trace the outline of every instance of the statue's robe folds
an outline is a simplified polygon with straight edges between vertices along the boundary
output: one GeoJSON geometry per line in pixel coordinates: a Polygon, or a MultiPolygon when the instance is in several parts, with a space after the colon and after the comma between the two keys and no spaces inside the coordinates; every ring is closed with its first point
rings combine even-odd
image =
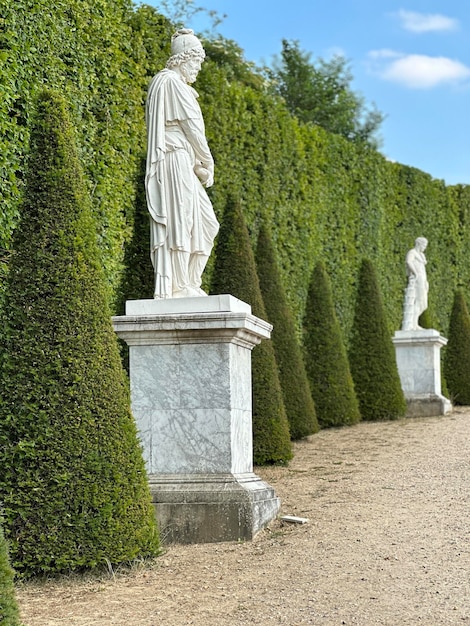
{"type": "Polygon", "coordinates": [[[151,257],[155,273],[155,298],[172,297],[174,291],[184,287],[185,277],[174,275],[178,272],[171,260],[171,252],[178,251],[189,253],[192,258],[208,259],[219,226],[207,193],[195,173],[194,168],[202,165],[213,177],[213,159],[206,140],[204,123],[201,110],[197,101],[198,93],[183,81],[179,74],[166,68],[158,73],[151,81],[148,92],[146,108],[147,136],[147,160],[145,181],[147,204],[151,219],[150,235],[151,257]]]}
{"type": "Polygon", "coordinates": [[[429,287],[426,274],[426,259],[423,253],[422,253],[413,249],[409,251],[406,262],[412,266],[416,277],[415,284],[415,315],[418,317],[428,308],[428,291],[429,287]]]}
{"type": "Polygon", "coordinates": [[[406,259],[406,266],[408,278],[408,284],[405,290],[405,294],[404,313],[402,326],[402,330],[419,330],[419,317],[428,307],[428,295],[429,285],[427,280],[426,267],[427,261],[423,253],[415,249],[411,249],[407,254],[406,259]]]}

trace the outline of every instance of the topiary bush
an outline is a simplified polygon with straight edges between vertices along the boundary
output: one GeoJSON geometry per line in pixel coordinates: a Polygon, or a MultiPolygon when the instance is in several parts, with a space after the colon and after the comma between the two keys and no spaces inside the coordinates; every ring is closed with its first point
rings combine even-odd
{"type": "MultiPolygon", "coordinates": [[[[286,464],[292,457],[289,430],[272,342],[264,339],[252,352],[253,422],[253,445],[254,463],[258,465],[273,464],[286,464]]],[[[239,203],[231,198],[228,203],[224,214],[218,238],[215,264],[212,279],[211,294],[228,293],[250,304],[254,315],[266,320],[266,315],[257,274],[254,254],[252,249],[248,232],[239,203]]]]}
{"type": "Polygon", "coordinates": [[[386,420],[398,418],[406,413],[406,404],[399,377],[395,353],[374,268],[371,262],[366,259],[362,261],[359,273],[358,286],[349,357],[350,366],[360,410],[362,420],[386,420]]]}
{"type": "Polygon", "coordinates": [[[142,157],[136,183],[136,199],[133,234],[132,240],[128,244],[125,250],[124,263],[126,269],[123,274],[119,292],[120,298],[117,304],[118,314],[125,314],[125,304],[126,300],[154,298],[154,273],[150,253],[150,217],[147,206],[145,187],[145,175],[146,159],[142,157]]]}
{"type": "Polygon", "coordinates": [[[275,355],[279,370],[279,377],[292,440],[300,439],[318,431],[319,427],[301,350],[296,333],[296,326],[286,298],[279,271],[273,246],[266,227],[262,225],[259,232],[256,254],[256,266],[264,304],[268,320],[273,325],[272,338],[275,355]]]}
{"type": "Polygon", "coordinates": [[[45,92],[38,99],[36,120],[32,130],[30,157],[20,224],[15,232],[0,333],[1,374],[0,407],[0,500],[4,504],[6,534],[9,540],[12,565],[24,574],[92,567],[107,562],[115,563],[158,553],[158,539],[142,456],[130,407],[128,385],[121,365],[117,341],[111,322],[104,279],[96,242],[97,235],[64,101],[60,96],[45,92]]]}
{"type": "Polygon", "coordinates": [[[449,393],[453,403],[460,405],[470,405],[470,317],[465,299],[462,290],[455,293],[453,305],[450,317],[448,336],[448,342],[444,354],[443,365],[444,375],[448,393],[449,393]]]}
{"type": "Polygon", "coordinates": [[[421,328],[426,329],[433,329],[434,325],[432,319],[432,318],[428,308],[419,316],[418,323],[418,324],[421,328]]]}
{"type": "Polygon", "coordinates": [[[3,626],[21,626],[19,612],[14,591],[14,572],[9,563],[7,547],[0,518],[0,624],[3,626]]]}
{"type": "Polygon", "coordinates": [[[349,425],[359,422],[361,417],[351,374],[346,350],[343,340],[340,326],[335,313],[330,282],[323,263],[319,260],[312,273],[307,298],[306,309],[303,323],[305,359],[308,376],[317,411],[317,416],[321,427],[329,427],[349,425]]]}

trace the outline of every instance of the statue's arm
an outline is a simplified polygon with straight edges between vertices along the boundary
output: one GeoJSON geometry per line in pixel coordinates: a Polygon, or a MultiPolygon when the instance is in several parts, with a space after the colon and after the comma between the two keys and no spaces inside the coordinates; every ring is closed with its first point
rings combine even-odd
{"type": "Polygon", "coordinates": [[[186,137],[193,148],[196,158],[202,168],[208,172],[208,175],[205,180],[201,180],[206,187],[213,185],[214,169],[214,162],[204,132],[204,128],[202,120],[194,119],[190,119],[180,120],[180,124],[186,137]]]}
{"type": "Polygon", "coordinates": [[[415,257],[414,248],[407,253],[406,258],[406,262],[407,272],[409,276],[411,276],[415,277],[419,274],[417,268],[415,264],[416,259],[415,257]]]}

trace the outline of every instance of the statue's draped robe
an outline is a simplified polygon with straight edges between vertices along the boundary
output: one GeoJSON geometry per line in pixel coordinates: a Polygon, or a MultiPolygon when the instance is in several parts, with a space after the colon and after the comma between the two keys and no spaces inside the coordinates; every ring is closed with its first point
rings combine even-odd
{"type": "Polygon", "coordinates": [[[150,233],[151,257],[155,273],[155,298],[170,298],[180,278],[172,275],[171,250],[209,257],[219,226],[210,201],[204,188],[194,172],[194,167],[199,164],[213,173],[213,160],[205,136],[204,120],[197,99],[198,93],[183,81],[178,73],[168,69],[158,73],[150,83],[146,108],[147,136],[147,162],[145,183],[148,209],[150,214],[150,233]]]}
{"type": "Polygon", "coordinates": [[[424,254],[417,250],[413,249],[409,251],[407,258],[407,264],[412,266],[416,277],[414,286],[415,290],[415,295],[414,312],[416,317],[418,317],[428,308],[428,291],[429,287],[426,272],[426,265],[427,261],[424,254]]]}
{"type": "Polygon", "coordinates": [[[406,260],[406,267],[408,278],[408,284],[405,293],[404,314],[403,319],[402,330],[415,330],[419,329],[419,317],[428,307],[428,291],[429,287],[427,279],[426,266],[427,261],[424,254],[414,248],[407,253],[406,260]]]}

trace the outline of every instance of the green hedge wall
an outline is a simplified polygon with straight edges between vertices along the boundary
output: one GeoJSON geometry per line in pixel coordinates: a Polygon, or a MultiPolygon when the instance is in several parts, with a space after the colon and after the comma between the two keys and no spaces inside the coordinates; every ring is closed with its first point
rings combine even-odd
{"type": "Polygon", "coordinates": [[[451,187],[416,169],[387,161],[381,154],[367,147],[356,146],[317,127],[301,125],[289,116],[282,103],[250,87],[226,81],[224,70],[207,61],[198,81],[209,140],[216,162],[216,181],[212,196],[217,211],[227,193],[237,193],[246,208],[246,218],[252,237],[256,237],[261,219],[270,223],[288,297],[299,324],[303,316],[309,277],[316,262],[321,258],[332,281],[333,294],[338,316],[348,341],[352,326],[357,275],[362,257],[370,258],[377,270],[391,328],[400,329],[403,293],[406,283],[404,257],[418,235],[426,236],[430,243],[427,253],[430,288],[430,314],[440,329],[447,331],[454,284],[468,284],[470,267],[464,255],[469,243],[470,191],[465,185],[451,187]]]}
{"type": "Polygon", "coordinates": [[[52,11],[48,0],[2,0],[0,39],[0,83],[3,87],[0,102],[0,196],[3,202],[0,217],[0,249],[8,249],[12,231],[16,223],[23,186],[23,175],[35,95],[46,86],[61,92],[67,99],[78,134],[81,159],[87,174],[87,181],[99,230],[98,234],[103,263],[108,280],[116,293],[122,269],[123,250],[132,233],[136,173],[142,153],[145,149],[145,129],[143,113],[144,94],[150,77],[166,55],[161,46],[166,46],[172,29],[164,18],[146,7],[135,10],[130,0],[56,0],[52,11]]]}
{"type": "MultiPolygon", "coordinates": [[[[216,162],[215,186],[209,191],[220,219],[229,194],[241,199],[253,244],[262,220],[270,224],[286,293],[300,329],[311,270],[321,258],[332,281],[335,307],[348,341],[353,317],[355,282],[361,259],[367,257],[375,264],[391,327],[400,328],[403,290],[405,286],[404,255],[419,234],[428,237],[429,308],[432,319],[446,333],[455,287],[469,284],[470,266],[465,255],[470,239],[470,189],[465,186],[448,187],[417,169],[390,162],[370,148],[356,146],[317,127],[301,125],[290,116],[282,102],[263,92],[262,81],[235,80],[237,73],[226,63],[208,58],[196,83],[206,121],[208,137],[216,162]]],[[[61,90],[69,100],[78,131],[82,158],[100,230],[99,241],[106,274],[117,302],[126,295],[119,286],[125,263],[124,251],[132,237],[139,163],[145,148],[144,107],[146,87],[151,76],[165,65],[172,26],[150,6],[135,7],[130,0],[58,0],[52,13],[46,0],[2,0],[4,27],[0,35],[0,81],[5,91],[0,103],[0,150],[2,210],[0,216],[0,265],[6,258],[12,229],[16,222],[32,101],[36,89],[45,84],[61,90]]],[[[213,258],[208,267],[205,287],[210,284],[213,258]]]]}

